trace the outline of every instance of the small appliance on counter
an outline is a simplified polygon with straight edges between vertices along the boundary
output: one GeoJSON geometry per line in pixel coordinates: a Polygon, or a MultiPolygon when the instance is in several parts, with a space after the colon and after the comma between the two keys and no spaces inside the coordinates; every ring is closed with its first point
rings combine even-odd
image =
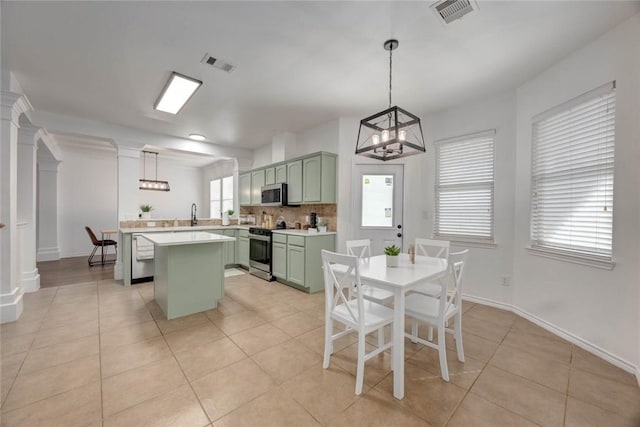
{"type": "Polygon", "coordinates": [[[276,221],[275,227],[277,228],[275,229],[286,229],[286,223],[282,215],[276,221]]]}
{"type": "Polygon", "coordinates": [[[311,212],[309,216],[310,217],[309,224],[309,228],[314,228],[314,230],[317,226],[317,215],[315,212],[311,212]]]}

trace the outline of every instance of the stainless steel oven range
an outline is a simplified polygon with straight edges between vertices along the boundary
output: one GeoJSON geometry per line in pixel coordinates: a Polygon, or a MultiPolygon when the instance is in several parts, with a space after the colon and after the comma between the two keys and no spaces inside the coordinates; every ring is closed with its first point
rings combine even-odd
{"type": "Polygon", "coordinates": [[[272,232],[270,229],[251,227],[249,230],[249,242],[250,246],[249,261],[249,273],[268,281],[272,281],[273,277],[271,272],[272,260],[272,232]]]}

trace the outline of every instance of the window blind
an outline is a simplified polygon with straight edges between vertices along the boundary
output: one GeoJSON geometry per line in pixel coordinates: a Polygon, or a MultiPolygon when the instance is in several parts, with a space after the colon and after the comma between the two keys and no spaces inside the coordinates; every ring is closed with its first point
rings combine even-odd
{"type": "Polygon", "coordinates": [[[494,157],[494,131],[489,131],[436,142],[436,210],[434,232],[436,236],[449,238],[455,240],[468,240],[493,241],[494,157]]]}
{"type": "Polygon", "coordinates": [[[611,82],[534,118],[533,124],[531,231],[532,247],[542,247],[573,255],[609,259],[612,255],[612,221],[614,165],[615,121],[615,82],[611,82]]]}

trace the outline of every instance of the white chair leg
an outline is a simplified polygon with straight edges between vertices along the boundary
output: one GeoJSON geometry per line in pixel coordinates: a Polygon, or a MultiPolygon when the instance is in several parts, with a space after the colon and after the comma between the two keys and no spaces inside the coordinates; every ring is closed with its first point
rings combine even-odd
{"type": "Polygon", "coordinates": [[[411,339],[412,343],[417,343],[417,339],[416,338],[418,335],[418,324],[416,319],[414,318],[412,318],[412,331],[411,333],[412,337],[411,339]]]}
{"type": "MultiPolygon", "coordinates": [[[[393,368],[393,345],[390,350],[390,365],[391,371],[395,370],[393,368]]],[[[392,344],[393,342],[393,324],[391,324],[390,331],[390,338],[392,344]]]]}
{"type": "Polygon", "coordinates": [[[463,351],[462,335],[461,328],[462,317],[460,311],[456,315],[454,330],[454,337],[455,337],[458,360],[465,363],[464,349],[463,351]]]}
{"type": "Polygon", "coordinates": [[[429,326],[428,333],[428,338],[427,336],[428,341],[433,341],[433,327],[431,326],[429,326]]]}
{"type": "Polygon", "coordinates": [[[333,321],[329,315],[327,315],[325,321],[325,346],[323,364],[323,368],[326,369],[330,366],[330,357],[333,352],[333,341],[332,337],[333,331],[333,321]]]}
{"type": "Polygon", "coordinates": [[[447,359],[445,337],[445,329],[443,323],[438,329],[438,345],[440,364],[442,376],[443,379],[448,382],[449,381],[449,377],[447,359]]]}
{"type": "Polygon", "coordinates": [[[362,394],[364,374],[365,356],[365,335],[362,333],[360,333],[358,339],[358,355],[357,362],[356,385],[355,394],[358,395],[362,394]]]}

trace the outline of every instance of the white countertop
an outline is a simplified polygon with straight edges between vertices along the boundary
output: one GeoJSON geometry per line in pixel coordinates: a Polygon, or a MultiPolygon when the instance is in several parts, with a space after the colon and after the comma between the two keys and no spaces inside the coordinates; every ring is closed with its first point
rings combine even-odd
{"type": "Polygon", "coordinates": [[[150,241],[156,245],[161,246],[182,245],[191,244],[220,243],[237,240],[233,237],[226,236],[200,231],[191,231],[193,232],[171,233],[159,233],[141,234],[142,237],[150,241]]]}
{"type": "Polygon", "coordinates": [[[149,233],[170,232],[199,231],[209,230],[240,229],[248,229],[253,226],[245,225],[231,225],[227,226],[217,225],[195,225],[197,226],[159,227],[150,227],[128,228],[120,228],[120,232],[127,234],[128,233],[149,233]]]}
{"type": "Polygon", "coordinates": [[[335,235],[337,232],[318,232],[316,233],[312,232],[308,232],[308,230],[294,229],[275,229],[271,232],[281,234],[294,235],[308,237],[322,236],[331,235],[335,235]]]}

